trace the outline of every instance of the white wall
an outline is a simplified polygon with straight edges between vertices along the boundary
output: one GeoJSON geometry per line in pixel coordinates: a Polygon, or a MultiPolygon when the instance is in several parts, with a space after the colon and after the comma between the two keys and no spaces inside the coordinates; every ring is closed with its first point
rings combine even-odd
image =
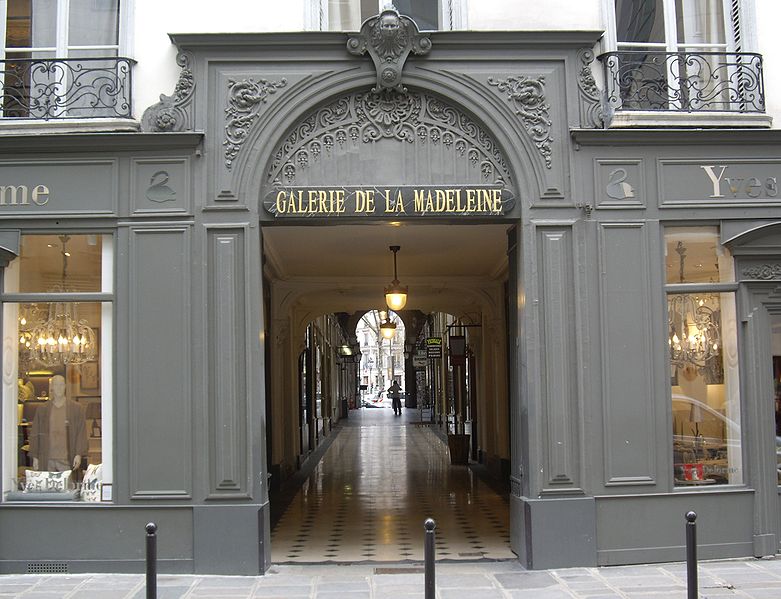
{"type": "Polygon", "coordinates": [[[159,100],[160,93],[172,95],[179,73],[179,68],[175,63],[176,50],[169,40],[168,33],[202,33],[286,31],[303,30],[304,24],[304,0],[221,0],[217,2],[204,0],[135,0],[135,8],[132,45],[128,54],[138,62],[134,70],[134,112],[139,119],[145,109],[159,100]]]}
{"type": "Polygon", "coordinates": [[[777,0],[755,0],[757,17],[756,22],[758,50],[763,56],[764,80],[765,88],[766,110],[773,118],[773,128],[781,128],[781,46],[778,26],[781,21],[781,2],[777,0]]]}

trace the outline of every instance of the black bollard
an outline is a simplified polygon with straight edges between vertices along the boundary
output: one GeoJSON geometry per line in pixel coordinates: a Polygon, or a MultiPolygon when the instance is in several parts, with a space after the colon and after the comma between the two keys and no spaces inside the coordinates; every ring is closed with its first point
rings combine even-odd
{"type": "Polygon", "coordinates": [[[694,511],[690,511],[685,514],[686,524],[686,551],[687,573],[687,599],[698,599],[698,594],[697,554],[696,527],[696,520],[697,516],[694,511]]]}
{"type": "Polygon", "coordinates": [[[146,599],[157,599],[157,539],[156,535],[157,527],[155,523],[150,522],[145,527],[147,535],[146,536],[146,599]]]}
{"type": "Polygon", "coordinates": [[[435,599],[436,588],[435,583],[435,533],[436,523],[432,518],[427,518],[424,524],[425,531],[424,550],[425,571],[424,586],[424,599],[435,599]]]}

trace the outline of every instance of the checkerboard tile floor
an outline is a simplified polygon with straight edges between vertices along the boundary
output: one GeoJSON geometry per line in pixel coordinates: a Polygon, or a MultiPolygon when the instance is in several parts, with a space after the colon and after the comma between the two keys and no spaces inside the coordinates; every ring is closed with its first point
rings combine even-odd
{"type": "Polygon", "coordinates": [[[515,557],[509,546],[509,510],[507,498],[496,493],[465,466],[451,466],[446,446],[429,427],[413,422],[418,411],[406,410],[402,418],[394,417],[390,409],[365,409],[351,414],[318,465],[294,498],[272,532],[272,562],[280,563],[419,561],[423,559],[424,522],[429,516],[436,520],[436,556],[438,560],[510,559],[515,557]]]}

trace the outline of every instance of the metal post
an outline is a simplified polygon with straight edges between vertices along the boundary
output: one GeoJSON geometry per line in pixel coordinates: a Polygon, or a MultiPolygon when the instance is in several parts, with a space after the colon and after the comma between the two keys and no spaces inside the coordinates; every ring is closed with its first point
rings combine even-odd
{"type": "Polygon", "coordinates": [[[696,527],[696,520],[697,516],[694,511],[690,511],[685,514],[686,522],[686,551],[687,573],[687,599],[698,599],[697,554],[696,527]]]}
{"type": "Polygon", "coordinates": [[[436,523],[432,518],[427,518],[424,524],[425,531],[424,552],[425,572],[424,577],[424,599],[435,599],[436,588],[435,583],[435,533],[436,523]]]}
{"type": "Polygon", "coordinates": [[[157,540],[156,536],[157,524],[150,522],[145,527],[147,535],[146,536],[146,599],[157,599],[157,540]]]}

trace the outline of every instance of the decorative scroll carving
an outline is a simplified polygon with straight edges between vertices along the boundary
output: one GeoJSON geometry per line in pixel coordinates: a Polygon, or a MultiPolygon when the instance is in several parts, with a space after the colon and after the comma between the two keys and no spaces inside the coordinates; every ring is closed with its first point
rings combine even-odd
{"type": "Polygon", "coordinates": [[[775,263],[773,264],[766,264],[758,265],[746,268],[742,271],[743,276],[751,279],[766,280],[781,280],[781,263],[775,263]]]}
{"type": "Polygon", "coordinates": [[[466,172],[486,183],[512,183],[507,162],[498,145],[482,128],[466,115],[436,97],[420,92],[400,92],[392,90],[352,94],[340,97],[311,114],[292,131],[277,150],[267,176],[269,182],[275,185],[293,185],[300,181],[299,175],[311,167],[315,162],[346,152],[349,147],[360,152],[360,145],[389,139],[408,144],[429,144],[435,148],[446,148],[452,155],[452,161],[461,164],[466,172]]]}
{"type": "Polygon", "coordinates": [[[582,128],[604,128],[604,113],[601,100],[602,94],[597,85],[590,66],[594,59],[594,52],[590,49],[582,49],[578,52],[578,56],[581,62],[581,66],[578,77],[579,104],[580,114],[580,123],[582,128]]]}
{"type": "Polygon", "coordinates": [[[143,131],[174,132],[192,130],[192,106],[195,88],[195,80],[191,69],[192,55],[187,52],[181,52],[177,55],[176,62],[182,69],[173,94],[169,96],[161,94],[159,102],[147,108],[142,117],[141,126],[143,131]]]}
{"type": "Polygon", "coordinates": [[[288,83],[284,78],[279,81],[269,81],[262,78],[257,81],[250,78],[240,81],[228,80],[228,87],[229,91],[228,104],[225,111],[227,117],[226,132],[226,138],[223,142],[225,149],[225,163],[228,169],[232,169],[232,164],[247,136],[249,130],[259,113],[260,106],[267,102],[269,96],[288,83]]]}
{"type": "Polygon", "coordinates": [[[552,155],[550,130],[551,124],[548,113],[550,106],[545,100],[544,77],[540,76],[534,79],[523,76],[512,76],[502,80],[488,78],[488,84],[497,87],[499,91],[507,92],[507,98],[512,104],[543,158],[548,169],[552,168],[552,155]]]}
{"type": "Polygon", "coordinates": [[[410,52],[420,55],[428,53],[432,45],[430,38],[426,35],[420,34],[416,23],[408,17],[400,15],[392,5],[387,5],[380,14],[364,22],[358,35],[349,37],[346,50],[355,55],[363,55],[368,51],[377,71],[377,85],[372,91],[391,89],[401,92],[407,91],[401,84],[402,69],[410,52]]]}

